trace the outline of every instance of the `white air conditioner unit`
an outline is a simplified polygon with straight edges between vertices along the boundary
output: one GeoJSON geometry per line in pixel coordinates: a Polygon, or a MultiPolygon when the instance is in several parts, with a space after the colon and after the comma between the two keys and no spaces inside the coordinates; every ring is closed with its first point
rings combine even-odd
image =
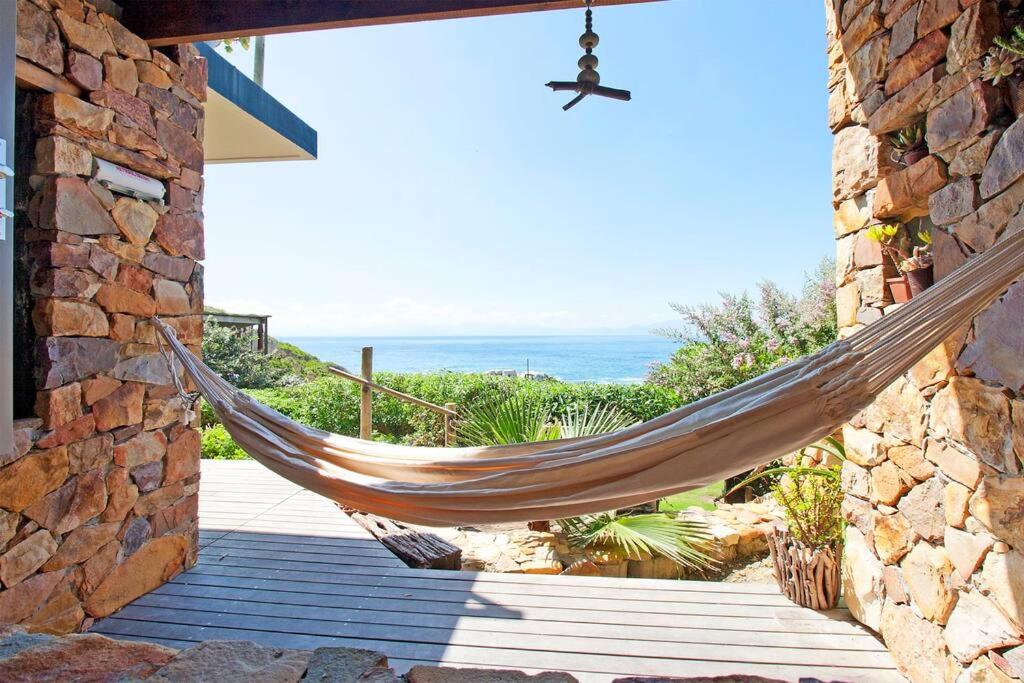
{"type": "Polygon", "coordinates": [[[112,192],[131,196],[141,200],[162,202],[166,191],[164,183],[160,181],[119,165],[97,158],[95,162],[94,178],[112,192]]]}

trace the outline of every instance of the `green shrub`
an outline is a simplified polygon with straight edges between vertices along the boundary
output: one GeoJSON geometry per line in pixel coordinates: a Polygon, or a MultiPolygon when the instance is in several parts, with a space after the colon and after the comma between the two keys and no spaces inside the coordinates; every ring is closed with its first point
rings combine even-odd
{"type": "MultiPolygon", "coordinates": [[[[636,422],[649,420],[675,408],[680,401],[673,391],[650,385],[577,384],[489,376],[481,374],[443,372],[424,374],[378,373],[373,377],[378,383],[438,405],[454,402],[462,413],[507,395],[522,393],[537,403],[555,419],[566,419],[574,409],[601,404],[611,406],[636,422]]],[[[327,375],[299,385],[245,391],[260,402],[305,425],[334,433],[357,436],[359,424],[359,389],[358,384],[327,375]]],[[[375,440],[413,445],[443,445],[443,422],[439,415],[386,395],[375,392],[373,402],[375,440]]],[[[203,424],[209,426],[219,423],[205,402],[202,409],[203,424]]]]}
{"type": "Polygon", "coordinates": [[[231,460],[244,459],[249,457],[232,439],[230,435],[222,425],[218,424],[201,429],[201,450],[203,458],[231,460]]]}
{"type": "Polygon", "coordinates": [[[203,347],[203,358],[205,363],[219,375],[235,386],[244,389],[257,389],[297,385],[328,374],[327,366],[315,357],[290,344],[275,341],[276,348],[271,354],[264,354],[253,350],[254,335],[208,321],[204,324],[203,347]]]}

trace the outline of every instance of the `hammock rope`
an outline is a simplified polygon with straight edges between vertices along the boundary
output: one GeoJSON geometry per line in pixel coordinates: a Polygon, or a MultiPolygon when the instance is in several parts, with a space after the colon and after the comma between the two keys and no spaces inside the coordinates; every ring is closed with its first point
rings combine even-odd
{"type": "Polygon", "coordinates": [[[1024,230],[1009,235],[892,313],[843,340],[736,387],[698,401],[650,421],[611,434],[546,442],[480,448],[422,448],[363,441],[303,426],[261,404],[224,381],[178,340],[172,328],[158,318],[153,321],[164,342],[172,376],[183,399],[192,399],[177,379],[179,362],[239,446],[263,465],[300,485],[352,508],[409,523],[439,526],[562,518],[631,506],[706,485],[763,464],[827,436],[869,404],[884,389],[1000,297],[1024,272],[1024,230]]]}

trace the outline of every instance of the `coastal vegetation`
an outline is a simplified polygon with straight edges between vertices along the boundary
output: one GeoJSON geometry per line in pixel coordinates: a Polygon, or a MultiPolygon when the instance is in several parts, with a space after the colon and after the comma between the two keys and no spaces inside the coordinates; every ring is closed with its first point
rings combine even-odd
{"type": "MultiPolygon", "coordinates": [[[[436,404],[456,403],[464,416],[478,414],[515,396],[534,408],[546,424],[560,423],[570,429],[598,406],[606,406],[625,424],[646,421],[678,407],[680,398],[670,389],[644,384],[572,383],[486,375],[481,373],[403,373],[375,372],[375,382],[436,404]]],[[[359,386],[329,374],[326,364],[292,346],[278,341],[276,350],[267,356],[251,351],[251,339],[209,323],[204,329],[204,358],[211,368],[260,402],[306,425],[340,434],[357,435],[359,424],[359,386]]],[[[412,445],[442,446],[444,433],[442,421],[431,413],[383,394],[373,395],[374,435],[375,440],[412,445]]],[[[246,454],[233,442],[207,404],[203,403],[203,456],[207,458],[244,458],[246,454]]]]}
{"type": "MultiPolygon", "coordinates": [[[[807,278],[803,291],[794,297],[772,282],[761,283],[756,298],[746,295],[723,295],[720,305],[672,306],[683,318],[684,327],[661,332],[681,345],[669,360],[654,364],[644,384],[576,383],[455,372],[411,373],[375,372],[375,382],[438,405],[456,403],[460,414],[460,444],[507,443],[575,435],[600,423],[604,432],[655,418],[680,406],[729,388],[831,343],[836,337],[833,264],[826,259],[807,278]]],[[[331,375],[326,363],[292,345],[276,340],[269,355],[254,351],[251,337],[208,322],[204,329],[204,359],[212,369],[262,403],[303,424],[328,431],[355,436],[359,428],[359,386],[331,375]]],[[[373,395],[374,440],[411,445],[438,446],[444,443],[444,426],[437,415],[383,394],[373,395]]],[[[246,458],[205,403],[203,409],[203,456],[209,458],[246,458]]],[[[710,504],[686,498],[682,503],[710,504]]]]}
{"type": "Polygon", "coordinates": [[[806,276],[804,287],[798,295],[790,295],[772,281],[759,284],[757,296],[723,294],[720,303],[695,306],[671,305],[683,320],[683,328],[662,330],[662,334],[678,342],[680,346],[668,361],[654,365],[647,379],[649,384],[671,390],[685,404],[731,388],[805,355],[815,352],[837,339],[834,271],[835,263],[824,258],[817,269],[806,276]]]}

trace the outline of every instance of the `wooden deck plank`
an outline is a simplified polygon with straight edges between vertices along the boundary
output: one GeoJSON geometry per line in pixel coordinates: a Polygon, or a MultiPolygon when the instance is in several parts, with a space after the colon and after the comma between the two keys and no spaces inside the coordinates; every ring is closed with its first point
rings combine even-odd
{"type": "Polygon", "coordinates": [[[570,671],[584,683],[606,683],[621,675],[682,676],[744,674],[795,680],[800,677],[889,683],[902,680],[881,643],[842,609],[823,614],[793,606],[769,585],[421,570],[408,568],[331,502],[296,486],[251,461],[203,461],[200,492],[200,559],[196,567],[95,625],[94,632],[180,647],[211,638],[246,639],[281,647],[362,646],[383,651],[399,672],[420,663],[503,668],[570,671]]]}
{"type": "Polygon", "coordinates": [[[703,675],[745,674],[794,680],[801,677],[814,677],[833,680],[837,678],[854,683],[884,683],[903,680],[893,670],[862,667],[837,667],[824,662],[818,666],[790,666],[773,663],[747,663],[694,660],[663,659],[557,652],[553,653],[493,647],[476,647],[348,637],[344,636],[329,637],[297,633],[263,631],[258,629],[205,626],[187,623],[130,620],[115,616],[104,621],[101,631],[111,635],[120,632],[151,635],[160,638],[180,639],[187,634],[204,639],[243,639],[281,647],[310,648],[329,646],[367,648],[377,650],[395,658],[467,665],[516,667],[524,663],[536,668],[617,675],[675,676],[692,675],[697,672],[703,675]]]}
{"type": "Polygon", "coordinates": [[[405,589],[384,586],[373,588],[339,585],[328,586],[270,579],[253,579],[207,575],[190,572],[159,588],[154,593],[171,592],[180,586],[198,590],[223,589],[248,589],[264,594],[266,598],[284,603],[308,604],[311,599],[315,604],[347,606],[352,599],[361,598],[383,605],[388,604],[405,611],[416,612],[426,609],[465,616],[486,616],[529,619],[535,616],[550,620],[585,621],[631,625],[689,626],[707,628],[803,633],[830,633],[848,636],[865,636],[866,630],[852,622],[799,619],[782,619],[756,616],[756,612],[742,618],[717,615],[629,612],[614,609],[614,605],[604,604],[603,608],[589,609],[580,607],[570,608],[541,600],[539,606],[525,605],[508,606],[485,596],[474,595],[468,599],[448,599],[452,593],[438,595],[422,591],[411,592],[405,589]]]}
{"type": "MultiPolygon", "coordinates": [[[[216,543],[200,551],[200,557],[215,565],[293,569],[317,573],[336,573],[339,581],[350,565],[357,565],[352,573],[357,575],[365,573],[360,567],[373,563],[374,557],[351,555],[325,556],[274,550],[269,551],[232,548],[216,543]],[[227,562],[228,558],[237,559],[237,563],[227,562]]],[[[668,594],[645,588],[641,580],[616,591],[614,595],[609,597],[607,587],[593,587],[577,584],[573,588],[573,596],[620,600],[627,599],[663,602],[667,601],[793,608],[793,604],[780,594],[738,594],[718,593],[709,595],[699,591],[678,591],[668,594]]],[[[442,590],[485,590],[496,593],[510,593],[518,595],[543,595],[555,597],[563,596],[566,592],[561,584],[544,583],[534,584],[511,584],[489,581],[486,573],[464,577],[436,578],[438,572],[433,571],[425,575],[395,576],[389,585],[410,588],[432,588],[442,590]]]]}
{"type": "MultiPolygon", "coordinates": [[[[576,636],[597,639],[621,639],[623,624],[592,621],[547,621],[535,615],[528,619],[474,616],[473,620],[431,611],[413,612],[386,608],[387,604],[355,597],[347,607],[328,606],[310,600],[303,604],[291,604],[266,596],[236,591],[237,597],[217,597],[209,592],[168,590],[143,596],[135,605],[173,609],[178,608],[236,614],[289,617],[339,623],[355,622],[438,628],[458,628],[475,631],[560,636],[576,636]]],[[[631,640],[761,647],[788,648],[792,647],[865,652],[885,652],[875,638],[865,635],[859,637],[837,636],[817,632],[807,633],[780,633],[715,629],[710,620],[706,626],[688,627],[675,623],[669,626],[633,625],[630,629],[631,640]]]]}
{"type": "Polygon", "coordinates": [[[390,576],[385,583],[377,573],[366,569],[365,565],[342,565],[328,571],[306,570],[294,566],[308,563],[210,556],[205,549],[194,573],[224,576],[290,580],[322,585],[340,584],[362,586],[383,586],[406,590],[429,590],[441,593],[450,593],[455,600],[474,594],[504,602],[548,600],[560,605],[603,603],[642,612],[682,609],[692,609],[724,616],[745,615],[754,610],[765,616],[784,618],[801,618],[815,620],[851,620],[845,609],[826,612],[806,611],[786,601],[772,604],[762,600],[743,600],[727,601],[698,594],[678,592],[670,596],[661,596],[627,586],[620,591],[597,593],[593,596],[581,595],[582,590],[574,589],[569,596],[557,584],[546,586],[491,584],[485,578],[469,583],[415,576],[390,576]],[[641,591],[638,598],[633,596],[633,591],[641,591]]]}
{"type": "Polygon", "coordinates": [[[253,613],[277,611],[249,608],[248,612],[199,610],[183,605],[167,608],[134,603],[123,609],[119,616],[125,619],[266,631],[329,637],[343,634],[347,637],[386,641],[414,642],[431,645],[513,649],[539,653],[574,653],[601,656],[633,657],[724,662],[765,663],[808,666],[831,665],[864,668],[886,668],[888,653],[844,650],[830,650],[826,653],[817,648],[695,643],[684,641],[625,640],[556,634],[512,633],[503,630],[485,631],[462,628],[457,623],[452,627],[436,627],[313,618],[314,610],[308,609],[309,617],[286,617],[253,613]]]}

